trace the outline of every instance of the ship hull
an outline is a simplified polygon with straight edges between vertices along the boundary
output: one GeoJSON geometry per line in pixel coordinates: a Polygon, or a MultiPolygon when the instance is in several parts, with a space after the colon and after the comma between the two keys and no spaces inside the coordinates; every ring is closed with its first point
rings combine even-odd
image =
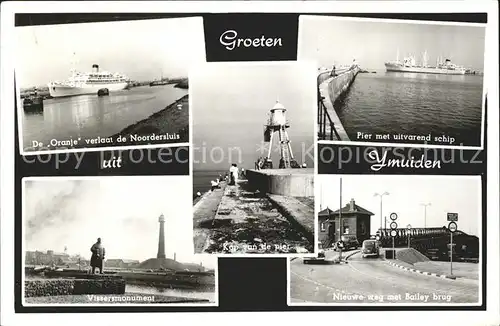
{"type": "Polygon", "coordinates": [[[444,69],[428,67],[409,67],[397,65],[386,63],[386,72],[405,72],[418,73],[435,74],[458,75],[465,75],[465,69],[444,69]]]}
{"type": "Polygon", "coordinates": [[[73,86],[57,84],[48,84],[50,96],[55,98],[60,97],[65,97],[83,95],[93,94],[97,95],[97,92],[101,89],[108,89],[110,92],[123,90],[127,88],[128,84],[126,81],[122,83],[105,84],[97,85],[91,85],[73,86]]]}

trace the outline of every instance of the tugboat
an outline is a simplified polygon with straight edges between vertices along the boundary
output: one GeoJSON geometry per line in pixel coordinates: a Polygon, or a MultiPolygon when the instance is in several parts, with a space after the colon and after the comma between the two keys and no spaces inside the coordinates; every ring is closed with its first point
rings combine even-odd
{"type": "Polygon", "coordinates": [[[150,87],[154,86],[158,86],[167,85],[169,84],[169,82],[168,78],[163,78],[163,75],[161,75],[160,79],[150,82],[150,87]]]}
{"type": "Polygon", "coordinates": [[[36,91],[30,93],[27,97],[23,99],[23,109],[28,112],[36,112],[43,111],[43,97],[38,95],[36,91]]]}

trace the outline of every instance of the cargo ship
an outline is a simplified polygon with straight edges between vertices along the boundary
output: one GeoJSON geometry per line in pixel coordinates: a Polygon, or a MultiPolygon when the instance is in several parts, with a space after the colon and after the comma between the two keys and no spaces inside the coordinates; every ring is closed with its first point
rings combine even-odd
{"type": "Polygon", "coordinates": [[[55,97],[64,97],[91,94],[98,94],[98,90],[106,89],[110,92],[123,90],[127,88],[128,84],[128,78],[122,74],[103,71],[99,71],[99,66],[95,63],[92,67],[92,72],[83,73],[72,70],[72,75],[67,80],[60,82],[59,81],[51,82],[48,85],[50,96],[55,97]]]}
{"type": "Polygon", "coordinates": [[[416,73],[439,74],[459,75],[463,75],[467,72],[465,68],[452,63],[450,59],[445,59],[443,62],[442,58],[438,58],[436,64],[434,67],[427,65],[427,54],[428,53],[424,52],[422,63],[421,65],[417,65],[416,62],[415,57],[410,55],[410,56],[404,58],[402,63],[399,60],[399,52],[395,61],[387,62],[385,63],[386,71],[389,72],[411,72],[416,73]]]}

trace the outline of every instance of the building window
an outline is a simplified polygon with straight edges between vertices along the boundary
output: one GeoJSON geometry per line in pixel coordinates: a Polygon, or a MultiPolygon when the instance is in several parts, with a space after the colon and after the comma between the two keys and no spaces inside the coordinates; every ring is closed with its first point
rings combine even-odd
{"type": "Polygon", "coordinates": [[[320,231],[325,232],[326,231],[326,227],[324,222],[321,222],[320,225],[320,231]]]}

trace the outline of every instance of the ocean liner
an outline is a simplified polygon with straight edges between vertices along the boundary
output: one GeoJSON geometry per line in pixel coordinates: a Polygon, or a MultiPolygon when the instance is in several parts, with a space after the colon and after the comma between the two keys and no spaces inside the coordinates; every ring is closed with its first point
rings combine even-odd
{"type": "Polygon", "coordinates": [[[396,61],[387,62],[385,63],[386,71],[391,72],[411,72],[416,73],[439,74],[464,75],[466,72],[465,68],[452,63],[450,59],[445,59],[444,61],[440,58],[438,58],[435,67],[429,66],[427,64],[427,56],[426,52],[424,52],[422,64],[417,66],[416,61],[414,56],[409,56],[404,58],[403,63],[398,60],[399,54],[398,55],[396,61]]]}
{"type": "Polygon", "coordinates": [[[107,89],[109,92],[122,90],[128,87],[128,78],[122,74],[106,72],[107,71],[99,71],[99,66],[95,63],[92,67],[92,72],[83,73],[72,70],[72,74],[66,81],[58,82],[50,82],[48,85],[50,96],[55,97],[63,97],[90,94],[97,94],[100,89],[107,89]]]}

